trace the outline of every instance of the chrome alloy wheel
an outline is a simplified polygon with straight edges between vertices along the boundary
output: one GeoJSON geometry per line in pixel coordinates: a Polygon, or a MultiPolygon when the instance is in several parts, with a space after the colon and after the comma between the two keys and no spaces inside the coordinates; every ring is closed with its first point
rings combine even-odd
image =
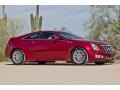
{"type": "Polygon", "coordinates": [[[18,50],[15,50],[12,55],[12,60],[14,64],[21,64],[24,60],[24,53],[23,55],[22,51],[18,50]]]}
{"type": "Polygon", "coordinates": [[[85,64],[86,63],[88,58],[87,55],[86,51],[82,49],[75,49],[72,55],[72,59],[75,64],[85,64]]]}

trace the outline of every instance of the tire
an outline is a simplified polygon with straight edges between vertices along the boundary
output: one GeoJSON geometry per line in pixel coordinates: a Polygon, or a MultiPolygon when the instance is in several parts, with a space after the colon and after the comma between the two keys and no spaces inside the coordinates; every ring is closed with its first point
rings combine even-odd
{"type": "Polygon", "coordinates": [[[40,65],[46,64],[46,61],[38,61],[36,62],[40,65]]]}
{"type": "Polygon", "coordinates": [[[24,63],[25,59],[25,55],[23,51],[20,49],[15,49],[12,53],[11,57],[12,59],[13,64],[19,65],[24,63]]]}
{"type": "Polygon", "coordinates": [[[106,63],[104,62],[100,62],[96,61],[95,64],[98,65],[104,65],[106,63]]]}
{"type": "Polygon", "coordinates": [[[86,51],[84,49],[80,48],[77,48],[73,50],[71,55],[71,59],[74,64],[77,64],[82,65],[87,63],[88,61],[88,55],[86,51]]]}

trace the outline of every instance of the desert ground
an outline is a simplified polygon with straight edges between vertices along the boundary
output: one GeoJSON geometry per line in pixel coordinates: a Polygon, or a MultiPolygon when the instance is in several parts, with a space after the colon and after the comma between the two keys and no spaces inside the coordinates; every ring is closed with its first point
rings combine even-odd
{"type": "Polygon", "coordinates": [[[115,64],[97,65],[92,64],[82,65],[64,64],[65,63],[59,64],[54,64],[40,65],[31,63],[23,65],[14,65],[10,62],[1,62],[0,65],[0,84],[3,85],[3,84],[10,85],[14,85],[12,84],[19,85],[17,84],[24,85],[35,85],[35,84],[39,85],[48,84],[46,85],[60,84],[64,85],[69,84],[77,84],[84,85],[82,84],[89,85],[94,85],[92,84],[99,85],[97,84],[104,85],[108,85],[108,84],[112,85],[116,84],[120,84],[120,64],[115,64]]]}

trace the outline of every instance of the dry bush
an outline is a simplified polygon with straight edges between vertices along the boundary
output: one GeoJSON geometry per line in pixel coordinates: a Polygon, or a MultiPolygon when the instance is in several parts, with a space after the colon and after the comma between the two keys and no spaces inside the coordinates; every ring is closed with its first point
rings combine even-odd
{"type": "Polygon", "coordinates": [[[0,61],[6,61],[7,59],[5,56],[5,48],[8,41],[11,37],[14,37],[18,35],[18,32],[19,34],[22,28],[22,25],[20,20],[19,19],[11,20],[7,20],[7,22],[3,21],[5,20],[0,19],[0,61]]]}

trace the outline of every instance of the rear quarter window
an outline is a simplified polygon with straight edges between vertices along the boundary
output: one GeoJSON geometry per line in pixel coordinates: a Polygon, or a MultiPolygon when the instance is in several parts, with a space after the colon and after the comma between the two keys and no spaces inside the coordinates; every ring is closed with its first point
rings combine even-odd
{"type": "Polygon", "coordinates": [[[34,33],[29,35],[25,37],[23,38],[25,39],[38,39],[39,37],[39,33],[34,33]]]}

